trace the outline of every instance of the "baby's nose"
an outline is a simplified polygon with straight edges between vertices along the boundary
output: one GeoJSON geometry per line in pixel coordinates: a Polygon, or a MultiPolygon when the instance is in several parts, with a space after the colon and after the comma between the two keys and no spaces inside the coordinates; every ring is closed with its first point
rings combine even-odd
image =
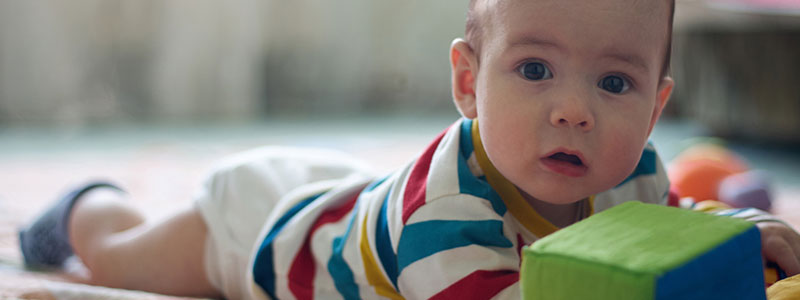
{"type": "Polygon", "coordinates": [[[575,99],[570,101],[566,101],[555,107],[552,112],[550,118],[551,124],[556,127],[574,127],[586,131],[592,130],[595,124],[594,116],[586,103],[579,99],[575,99]]]}

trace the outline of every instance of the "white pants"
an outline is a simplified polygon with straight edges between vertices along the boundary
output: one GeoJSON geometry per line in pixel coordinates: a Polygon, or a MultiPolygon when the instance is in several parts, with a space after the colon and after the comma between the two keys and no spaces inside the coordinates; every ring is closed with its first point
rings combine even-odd
{"type": "Polygon", "coordinates": [[[195,197],[195,204],[207,225],[209,233],[205,247],[205,266],[206,274],[210,282],[229,299],[243,299],[249,295],[250,283],[246,281],[250,256],[263,225],[271,217],[270,213],[279,201],[291,201],[284,197],[290,192],[311,183],[341,179],[354,175],[370,175],[371,171],[362,163],[342,153],[327,150],[275,147],[264,147],[238,154],[222,161],[211,173],[206,180],[203,187],[195,197]]]}

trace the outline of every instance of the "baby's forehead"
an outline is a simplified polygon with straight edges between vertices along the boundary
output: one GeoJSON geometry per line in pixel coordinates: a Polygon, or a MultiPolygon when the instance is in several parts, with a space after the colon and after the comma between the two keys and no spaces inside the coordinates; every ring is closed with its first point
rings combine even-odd
{"type": "MultiPolygon", "coordinates": [[[[597,0],[593,0],[593,2],[617,2],[616,9],[649,17],[654,17],[663,15],[669,12],[673,0],[623,0],[619,1],[597,0]]],[[[557,2],[563,5],[580,5],[584,0],[576,0],[580,3],[568,3],[568,0],[471,0],[469,6],[470,14],[481,20],[483,20],[498,12],[511,7],[514,2],[557,2]]]]}
{"type": "Polygon", "coordinates": [[[653,68],[664,67],[656,63],[669,55],[670,23],[671,0],[596,0],[592,1],[578,0],[474,0],[471,4],[473,16],[480,25],[480,37],[475,45],[480,53],[494,49],[504,49],[514,46],[515,42],[529,43],[530,41],[548,43],[562,47],[555,47],[564,52],[575,51],[573,54],[589,57],[609,52],[624,52],[636,54],[644,59],[653,68]]]}
{"type": "MultiPolygon", "coordinates": [[[[506,6],[510,3],[517,1],[528,2],[544,2],[549,1],[570,2],[566,0],[470,0],[469,10],[476,12],[482,12],[506,6]]],[[[628,8],[639,11],[650,11],[655,14],[659,12],[654,8],[654,4],[666,10],[671,6],[669,5],[673,0],[625,0],[621,3],[624,4],[624,8],[628,8]]],[[[596,2],[603,2],[607,0],[592,0],[596,2]]],[[[581,2],[586,0],[578,0],[581,2]]]]}
{"type": "MultiPolygon", "coordinates": [[[[483,27],[490,26],[510,21],[503,15],[510,10],[529,12],[554,11],[554,7],[568,8],[569,14],[584,14],[580,18],[587,19],[597,18],[599,14],[615,14],[623,16],[637,16],[649,20],[663,20],[662,28],[671,32],[671,19],[674,0],[594,0],[590,1],[582,0],[470,0],[468,17],[473,19],[470,23],[483,27]],[[582,6],[598,6],[602,8],[595,11],[576,9],[582,6]]],[[[486,29],[479,29],[477,31],[485,31],[486,29]]],[[[513,26],[519,24],[509,24],[513,26]]]]}
{"type": "MultiPolygon", "coordinates": [[[[615,32],[619,35],[657,35],[660,41],[669,36],[671,21],[670,6],[670,0],[595,0],[591,1],[579,0],[473,0],[470,7],[472,15],[476,20],[484,33],[488,35],[505,35],[520,31],[543,32],[550,32],[554,34],[568,30],[580,30],[588,33],[599,28],[604,31],[615,32]]],[[[493,40],[487,35],[486,40],[493,40]]]]}

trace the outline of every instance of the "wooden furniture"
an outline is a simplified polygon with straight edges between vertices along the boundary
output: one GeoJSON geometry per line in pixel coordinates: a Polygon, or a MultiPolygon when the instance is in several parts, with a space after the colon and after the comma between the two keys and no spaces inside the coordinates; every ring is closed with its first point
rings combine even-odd
{"type": "Polygon", "coordinates": [[[800,144],[800,1],[782,0],[677,0],[673,45],[672,74],[677,84],[667,112],[694,119],[709,127],[712,133],[719,136],[785,144],[800,144]]]}

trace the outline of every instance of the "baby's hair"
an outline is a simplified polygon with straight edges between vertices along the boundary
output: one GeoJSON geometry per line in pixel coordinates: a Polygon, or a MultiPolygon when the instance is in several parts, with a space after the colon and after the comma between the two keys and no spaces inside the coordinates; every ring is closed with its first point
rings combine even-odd
{"type": "Polygon", "coordinates": [[[479,0],[470,0],[468,8],[466,21],[465,32],[465,39],[472,49],[478,59],[480,56],[480,48],[482,44],[482,33],[480,29],[481,27],[478,14],[476,10],[476,5],[479,0]]]}
{"type": "MultiPolygon", "coordinates": [[[[479,12],[477,12],[476,5],[479,1],[485,1],[483,0],[470,0],[467,16],[465,32],[465,39],[475,53],[476,57],[480,58],[480,54],[482,43],[482,35],[479,12]]],[[[675,0],[668,0],[670,8],[668,22],[667,42],[665,56],[662,67],[661,76],[668,76],[670,69],[672,36],[673,26],[673,22],[675,7],[675,0]]]]}

